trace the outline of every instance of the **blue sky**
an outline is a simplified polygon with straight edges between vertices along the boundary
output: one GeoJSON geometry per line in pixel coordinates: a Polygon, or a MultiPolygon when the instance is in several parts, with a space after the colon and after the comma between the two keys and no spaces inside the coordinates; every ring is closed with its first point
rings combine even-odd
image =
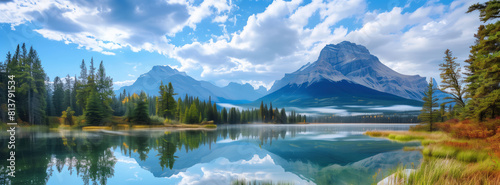
{"type": "Polygon", "coordinates": [[[32,45],[38,52],[45,70],[50,77],[79,74],[79,66],[83,58],[88,63],[93,56],[94,62],[104,61],[107,73],[114,78],[115,88],[133,83],[140,75],[147,72],[155,65],[169,65],[187,73],[196,79],[209,81],[222,87],[230,82],[249,83],[257,87],[262,84],[268,88],[287,73],[295,71],[308,62],[315,62],[321,49],[327,44],[335,44],[347,40],[365,46],[386,65],[403,74],[439,78],[438,66],[446,49],[451,49],[462,65],[474,40],[473,36],[480,24],[477,12],[466,14],[468,6],[476,2],[468,0],[391,0],[387,1],[365,0],[307,0],[277,1],[263,0],[253,1],[241,0],[227,1],[221,0],[121,1],[76,0],[64,1],[40,0],[33,1],[13,0],[0,2],[0,54],[14,51],[17,44],[25,42],[28,46],[32,45]]]}

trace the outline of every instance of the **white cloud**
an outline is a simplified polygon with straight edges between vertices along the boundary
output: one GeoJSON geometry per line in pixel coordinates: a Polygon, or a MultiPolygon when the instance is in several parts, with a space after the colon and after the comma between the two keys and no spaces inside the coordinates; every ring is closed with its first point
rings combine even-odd
{"type": "Polygon", "coordinates": [[[256,89],[257,89],[261,87],[262,86],[266,88],[268,91],[271,88],[274,83],[274,81],[272,81],[269,83],[264,82],[264,81],[248,80],[242,80],[241,82],[244,84],[248,83],[249,84],[253,86],[255,90],[256,89]]]}
{"type": "Polygon", "coordinates": [[[117,81],[113,82],[114,89],[118,89],[124,86],[132,85],[135,81],[136,80],[125,80],[123,81],[117,81]]]}
{"type": "Polygon", "coordinates": [[[365,18],[363,27],[349,33],[345,39],[364,45],[385,64],[400,73],[413,75],[417,74],[429,77],[439,78],[438,64],[441,63],[446,49],[452,50],[460,63],[468,57],[469,47],[475,41],[473,36],[480,24],[477,13],[466,14],[468,7],[475,2],[459,0],[452,3],[454,6],[447,6],[431,3],[412,12],[403,13],[403,9],[396,7],[389,12],[378,13],[374,12],[369,13],[365,18]]]}
{"type": "Polygon", "coordinates": [[[5,3],[0,3],[0,23],[9,23],[12,29],[19,25],[27,23],[34,24],[38,33],[49,39],[77,44],[81,48],[103,53],[107,55],[112,54],[111,50],[127,47],[136,52],[142,50],[167,54],[173,47],[165,35],[173,36],[188,26],[195,29],[197,24],[202,20],[213,15],[218,16],[226,15],[232,8],[231,1],[221,0],[213,0],[205,1],[198,6],[194,5],[191,1],[136,1],[132,2],[126,1],[99,1],[95,0],[87,1],[61,1],[39,0],[35,1],[21,0],[5,3]]]}
{"type": "Polygon", "coordinates": [[[254,155],[252,159],[248,160],[241,160],[232,162],[225,158],[219,158],[209,163],[203,163],[197,164],[187,169],[186,172],[181,172],[177,175],[173,175],[170,179],[177,178],[182,178],[179,184],[199,185],[206,184],[230,184],[234,181],[239,180],[244,180],[248,182],[254,181],[261,182],[271,182],[298,184],[315,184],[312,182],[304,180],[295,174],[290,172],[286,172],[283,167],[276,164],[269,154],[262,158],[257,155],[254,155]]]}

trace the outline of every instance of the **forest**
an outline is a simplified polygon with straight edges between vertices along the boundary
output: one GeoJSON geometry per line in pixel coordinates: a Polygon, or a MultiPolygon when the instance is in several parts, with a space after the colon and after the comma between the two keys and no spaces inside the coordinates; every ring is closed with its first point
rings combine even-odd
{"type": "Polygon", "coordinates": [[[156,124],[177,124],[182,123],[193,124],[197,123],[226,124],[234,124],[260,122],[265,123],[290,123],[305,122],[306,116],[298,114],[294,111],[288,114],[284,108],[279,109],[262,102],[260,108],[244,109],[220,107],[208,97],[208,101],[202,101],[197,97],[193,97],[186,94],[183,100],[180,96],[175,100],[174,96],[177,95],[171,83],[160,85],[157,95],[150,96],[143,92],[137,94],[124,91],[116,96],[113,91],[113,79],[107,74],[102,60],[96,69],[93,58],[91,58],[89,68],[83,59],[80,66],[81,71],[79,76],[67,76],[63,78],[57,76],[51,81],[44,71],[36,50],[31,47],[28,52],[24,43],[18,46],[12,55],[9,51],[4,62],[0,62],[0,91],[7,92],[8,81],[13,80],[17,85],[12,97],[8,97],[7,93],[1,93],[0,98],[0,122],[15,122],[26,125],[40,125],[63,124],[71,126],[93,126],[112,125],[118,123],[139,124],[145,125],[156,124]],[[15,120],[8,120],[7,107],[8,98],[15,101],[15,120]]]}

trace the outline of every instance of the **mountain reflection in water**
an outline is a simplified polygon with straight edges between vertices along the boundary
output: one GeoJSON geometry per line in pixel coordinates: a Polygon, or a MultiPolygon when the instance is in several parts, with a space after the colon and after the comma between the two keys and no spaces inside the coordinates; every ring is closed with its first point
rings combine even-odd
{"type": "MultiPolygon", "coordinates": [[[[249,181],[277,183],[282,182],[297,184],[369,184],[381,179],[398,165],[417,166],[422,156],[419,151],[402,151],[403,146],[419,146],[417,142],[403,143],[393,142],[385,139],[368,137],[362,134],[365,130],[407,130],[410,125],[379,124],[334,124],[330,125],[221,125],[215,130],[147,130],[121,131],[109,133],[73,131],[33,131],[25,130],[18,132],[16,154],[16,177],[12,178],[6,175],[7,169],[1,165],[0,184],[135,184],[139,183],[154,184],[229,184],[236,181],[249,181]]],[[[8,157],[6,142],[8,136],[2,135],[0,158],[4,159],[8,157]]]]}

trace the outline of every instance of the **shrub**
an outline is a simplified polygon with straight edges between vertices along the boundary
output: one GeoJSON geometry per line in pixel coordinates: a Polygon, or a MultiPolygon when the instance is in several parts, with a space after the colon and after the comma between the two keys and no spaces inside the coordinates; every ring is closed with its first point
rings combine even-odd
{"type": "Polygon", "coordinates": [[[429,131],[429,125],[427,124],[418,124],[420,125],[411,126],[409,130],[412,131],[429,131]]]}
{"type": "Polygon", "coordinates": [[[461,138],[473,139],[476,138],[486,138],[491,136],[494,134],[494,130],[488,130],[485,126],[469,123],[467,120],[460,123],[453,125],[451,125],[451,132],[454,137],[461,138]]]}
{"type": "Polygon", "coordinates": [[[154,115],[155,116],[150,116],[150,121],[153,123],[159,123],[157,122],[161,123],[164,123],[165,119],[164,118],[160,116],[154,115]]]}

